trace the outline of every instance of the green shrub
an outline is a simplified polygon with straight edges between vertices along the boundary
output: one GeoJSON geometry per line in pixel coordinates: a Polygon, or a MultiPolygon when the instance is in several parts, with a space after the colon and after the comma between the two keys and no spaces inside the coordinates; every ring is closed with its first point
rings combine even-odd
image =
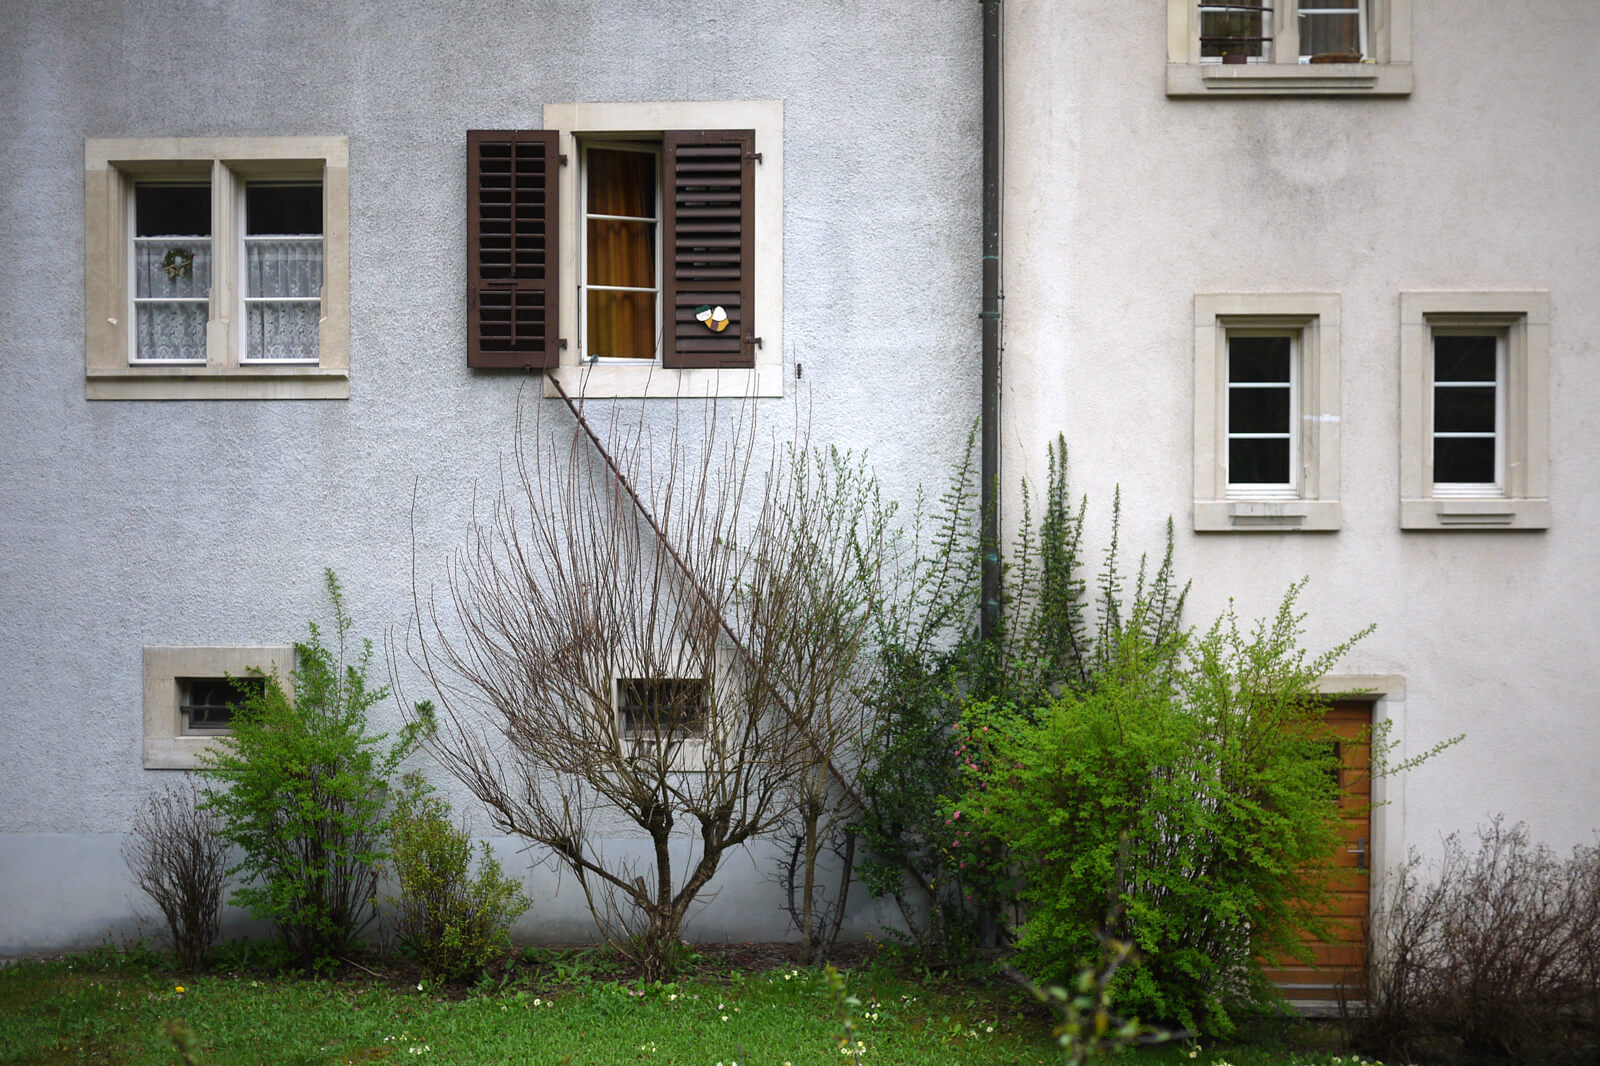
{"type": "Polygon", "coordinates": [[[272,920],[292,957],[305,966],[338,956],[375,919],[377,877],[384,850],[390,778],[401,761],[415,748],[422,725],[409,726],[385,749],[386,735],[367,734],[367,712],[387,696],[387,687],[369,688],[372,646],[369,639],[353,663],[345,660],[351,624],[335,574],[324,575],[334,616],[335,650],[323,646],[320,628],[311,622],[309,640],[295,645],[297,665],[287,690],[268,674],[261,692],[245,701],[233,715],[233,734],[220,752],[202,760],[209,783],[203,807],[217,814],[223,838],[240,850],[241,858],[228,874],[245,874],[246,882],[231,899],[257,917],[272,920]]]}
{"type": "Polygon", "coordinates": [[[461,980],[475,975],[510,948],[509,926],[532,905],[515,880],[506,876],[483,843],[477,877],[469,877],[473,849],[467,828],[453,824],[448,803],[435,795],[418,773],[405,776],[404,787],[398,795],[390,825],[390,844],[400,893],[388,901],[398,909],[397,937],[401,947],[434,975],[461,980]]]}
{"type": "Polygon", "coordinates": [[[1120,1008],[1212,1033],[1230,1030],[1230,1007],[1263,993],[1259,957],[1295,946],[1299,928],[1316,926],[1310,914],[1326,897],[1326,877],[1339,832],[1333,749],[1327,742],[1316,681],[1349,644],[1310,661],[1299,648],[1298,585],[1291,588],[1275,618],[1244,635],[1230,612],[1206,633],[1180,642],[1180,655],[1131,626],[1103,645],[1093,685],[1032,707],[973,705],[966,715],[962,746],[971,786],[948,816],[1026,860],[1014,866],[1027,916],[1019,940],[1021,966],[1040,981],[1066,983],[1098,952],[1105,933],[1135,945],[1138,960],[1119,973],[1112,992],[1120,1008]],[[1117,929],[1100,930],[1109,905],[1119,911],[1117,929]]]}

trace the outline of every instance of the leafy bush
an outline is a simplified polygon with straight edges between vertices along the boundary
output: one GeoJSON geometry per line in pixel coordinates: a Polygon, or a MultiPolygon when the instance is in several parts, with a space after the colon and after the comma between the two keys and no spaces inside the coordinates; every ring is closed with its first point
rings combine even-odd
{"type": "Polygon", "coordinates": [[[1298,585],[1291,587],[1274,618],[1245,635],[1230,611],[1204,634],[1157,645],[1136,625],[1103,642],[1092,688],[1065,692],[1037,708],[978,703],[966,714],[970,788],[950,816],[1027,860],[1014,867],[1027,916],[1018,940],[1022,967],[1042,980],[1065,983],[1100,949],[1098,928],[1109,905],[1121,910],[1113,936],[1136,946],[1139,960],[1119,973],[1112,992],[1121,1008],[1213,1033],[1231,1029],[1230,1008],[1261,990],[1260,956],[1294,947],[1316,906],[1327,898],[1326,879],[1339,832],[1334,765],[1315,682],[1351,642],[1310,660],[1298,647],[1302,616],[1295,613],[1298,585]]]}
{"type": "Polygon", "coordinates": [[[469,831],[452,823],[449,803],[435,795],[418,773],[405,776],[390,822],[390,843],[400,894],[388,901],[398,909],[397,936],[401,948],[419,961],[430,973],[459,980],[480,972],[510,947],[509,926],[531,905],[515,880],[506,876],[483,842],[477,877],[469,877],[473,851],[469,831]]]}
{"type": "Polygon", "coordinates": [[[216,820],[209,811],[197,808],[198,794],[192,782],[178,788],[168,787],[153,797],[137,814],[122,853],[138,885],[158,906],[166,922],[178,967],[198,972],[205,954],[218,935],[221,896],[226,867],[225,850],[216,820]]]}
{"type": "Polygon", "coordinates": [[[1352,1019],[1360,1043],[1382,1052],[1409,1055],[1422,1046],[1547,1063],[1582,1053],[1584,1022],[1591,1028],[1590,1042],[1600,1031],[1600,978],[1594,955],[1600,920],[1600,847],[1579,847],[1564,861],[1546,846],[1531,843],[1525,825],[1506,826],[1499,815],[1477,831],[1478,849],[1469,853],[1456,834],[1448,838],[1434,878],[1425,878],[1417,855],[1389,877],[1368,939],[1365,1005],[1352,1019]]]}
{"type": "Polygon", "coordinates": [[[241,705],[233,717],[233,734],[220,752],[204,759],[204,772],[211,782],[203,805],[218,816],[224,839],[239,848],[243,857],[229,872],[249,879],[231,898],[256,917],[271,919],[295,960],[307,965],[339,955],[375,918],[378,869],[383,858],[390,776],[416,745],[423,722],[408,726],[385,751],[386,735],[367,734],[368,711],[387,696],[387,687],[369,688],[372,646],[369,639],[353,663],[346,658],[352,621],[345,609],[339,583],[330,569],[324,576],[333,610],[335,649],[324,647],[320,627],[311,622],[309,640],[295,645],[297,662],[288,691],[269,675],[262,690],[241,705]]]}
{"type": "Polygon", "coordinates": [[[876,644],[880,661],[870,702],[876,727],[863,741],[861,784],[863,808],[855,828],[866,848],[859,875],[871,895],[894,897],[924,965],[961,962],[979,942],[1005,942],[1007,919],[1017,918],[1014,873],[1002,841],[952,816],[979,752],[963,738],[962,709],[968,702],[1022,708],[1042,708],[1059,692],[1092,689],[1125,638],[1143,640],[1151,664],[1174,654],[1180,638],[1179,620],[1188,590],[1174,578],[1172,525],[1169,521],[1165,555],[1151,574],[1141,558],[1130,590],[1119,553],[1120,493],[1113,505],[1111,537],[1093,585],[1083,577],[1085,501],[1070,498],[1066,444],[1060,437],[1051,445],[1042,512],[1035,524],[1026,482],[1019,532],[1006,560],[1005,623],[990,640],[977,635],[980,562],[985,550],[973,490],[972,444],[937,507],[913,520],[907,538],[915,547],[897,577],[899,594],[881,610],[876,644]]]}

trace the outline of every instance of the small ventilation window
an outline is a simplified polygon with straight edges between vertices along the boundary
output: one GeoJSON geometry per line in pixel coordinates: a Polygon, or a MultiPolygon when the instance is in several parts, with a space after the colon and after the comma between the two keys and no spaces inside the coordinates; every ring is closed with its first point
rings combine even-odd
{"type": "Polygon", "coordinates": [[[706,702],[706,683],[699,679],[644,679],[622,678],[617,681],[617,703],[624,735],[631,738],[659,736],[678,739],[701,738],[705,732],[706,702]]]}
{"type": "Polygon", "coordinates": [[[179,678],[180,734],[192,736],[223,735],[231,732],[234,712],[239,705],[265,692],[265,680],[259,677],[225,678],[179,678]]]}

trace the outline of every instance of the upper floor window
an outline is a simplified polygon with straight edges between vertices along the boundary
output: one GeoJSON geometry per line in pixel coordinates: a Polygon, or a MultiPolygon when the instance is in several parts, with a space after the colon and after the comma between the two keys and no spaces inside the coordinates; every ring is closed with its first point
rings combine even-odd
{"type": "Polygon", "coordinates": [[[1402,95],[1410,92],[1410,0],[1168,0],[1168,60],[1167,91],[1169,95],[1304,94],[1367,95],[1402,95]]]}
{"type": "Polygon", "coordinates": [[[86,377],[90,399],[283,398],[339,398],[348,397],[348,216],[345,138],[96,139],[86,142],[86,377]]]}
{"type": "Polygon", "coordinates": [[[545,370],[549,395],[558,380],[568,394],[595,397],[782,396],[782,104],[744,101],[723,103],[547,104],[544,130],[468,132],[468,363],[474,366],[545,370]]]}
{"type": "Polygon", "coordinates": [[[1340,300],[1335,294],[1198,294],[1195,299],[1194,529],[1211,532],[1335,530],[1342,524],[1339,491],[1340,419],[1340,300]]]}
{"type": "Polygon", "coordinates": [[[1405,292],[1401,296],[1401,526],[1406,529],[1545,529],[1551,523],[1548,490],[1549,442],[1549,296],[1543,292],[1405,292]]]}
{"type": "Polygon", "coordinates": [[[1286,6],[1287,0],[1229,0],[1218,2],[1201,1],[1198,8],[1200,56],[1202,62],[1242,63],[1247,62],[1272,62],[1278,54],[1296,54],[1300,63],[1360,63],[1370,55],[1367,32],[1368,0],[1302,0],[1293,14],[1298,24],[1292,53],[1281,52],[1288,43],[1287,18],[1274,12],[1286,6]]]}

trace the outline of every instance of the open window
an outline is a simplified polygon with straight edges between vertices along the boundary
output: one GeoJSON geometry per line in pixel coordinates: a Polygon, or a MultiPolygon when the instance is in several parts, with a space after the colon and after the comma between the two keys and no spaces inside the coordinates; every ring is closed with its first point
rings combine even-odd
{"type": "Polygon", "coordinates": [[[547,105],[544,130],[468,132],[468,362],[477,368],[542,369],[572,396],[777,396],[782,394],[782,107],[775,102],[547,105]]]}

